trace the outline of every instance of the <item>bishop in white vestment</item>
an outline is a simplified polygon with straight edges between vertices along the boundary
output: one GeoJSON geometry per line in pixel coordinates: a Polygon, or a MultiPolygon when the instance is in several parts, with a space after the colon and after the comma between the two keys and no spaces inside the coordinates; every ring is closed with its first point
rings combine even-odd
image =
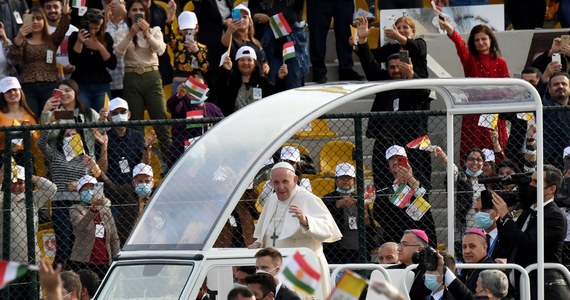
{"type": "Polygon", "coordinates": [[[340,240],[342,235],[330,213],[321,199],[297,185],[297,177],[292,166],[285,162],[277,163],[272,169],[270,181],[276,192],[269,197],[264,206],[254,232],[255,241],[249,248],[271,247],[284,248],[305,247],[314,251],[319,260],[319,272],[321,276],[321,286],[325,297],[330,294],[329,273],[328,264],[324,255],[322,245],[323,241],[328,243],[340,240]]]}

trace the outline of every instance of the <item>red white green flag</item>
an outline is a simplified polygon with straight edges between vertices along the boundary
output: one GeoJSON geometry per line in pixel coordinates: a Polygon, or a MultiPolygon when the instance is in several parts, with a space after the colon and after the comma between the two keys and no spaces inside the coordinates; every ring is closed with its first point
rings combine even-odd
{"type": "Polygon", "coordinates": [[[283,46],[283,61],[285,64],[285,61],[291,58],[294,58],[296,54],[295,51],[294,46],[294,42],[292,41],[288,41],[290,42],[286,42],[283,46]]]}
{"type": "Polygon", "coordinates": [[[292,32],[291,28],[282,13],[277,13],[279,14],[273,15],[270,19],[270,26],[273,32],[276,39],[290,34],[292,32]]]}
{"type": "Polygon", "coordinates": [[[292,256],[288,258],[283,268],[277,276],[280,281],[287,286],[293,288],[294,290],[303,292],[309,295],[313,295],[317,287],[318,287],[321,274],[310,266],[301,254],[300,252],[296,251],[292,256]]]}
{"type": "Polygon", "coordinates": [[[24,276],[28,271],[28,266],[22,264],[18,262],[8,261],[4,260],[0,262],[0,289],[5,287],[8,283],[24,276]]]}
{"type": "Polygon", "coordinates": [[[395,205],[400,208],[404,208],[407,203],[409,202],[415,191],[407,185],[405,184],[401,184],[396,190],[390,199],[391,202],[395,205]]]}
{"type": "Polygon", "coordinates": [[[184,87],[187,92],[191,95],[197,99],[201,100],[204,96],[205,97],[209,90],[208,86],[205,84],[200,82],[191,76],[190,76],[184,84],[184,87]]]}
{"type": "Polygon", "coordinates": [[[433,152],[436,147],[432,145],[428,135],[425,135],[415,139],[407,144],[406,145],[407,148],[414,149],[423,150],[433,152]]]}
{"type": "Polygon", "coordinates": [[[75,8],[85,7],[87,6],[86,4],[86,0],[72,0],[72,7],[75,8]]]}

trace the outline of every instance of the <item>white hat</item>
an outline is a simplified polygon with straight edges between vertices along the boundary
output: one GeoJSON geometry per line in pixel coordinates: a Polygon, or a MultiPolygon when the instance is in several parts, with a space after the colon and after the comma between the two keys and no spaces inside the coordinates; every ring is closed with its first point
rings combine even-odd
{"type": "Polygon", "coordinates": [[[25,180],[25,168],[19,165],[16,165],[12,170],[12,181],[15,182],[18,180],[25,180]],[[15,179],[14,177],[14,172],[16,175],[15,179]]]}
{"type": "Polygon", "coordinates": [[[238,49],[235,59],[236,61],[240,59],[240,58],[247,57],[252,58],[255,60],[257,60],[257,56],[255,51],[252,47],[248,46],[243,46],[238,49]]]}
{"type": "Polygon", "coordinates": [[[129,110],[128,102],[125,100],[119,97],[116,97],[109,101],[108,108],[110,112],[111,112],[118,108],[123,108],[127,110],[129,110]]]}
{"type": "Polygon", "coordinates": [[[240,4],[234,7],[234,9],[246,10],[245,11],[247,12],[248,16],[252,17],[251,14],[250,10],[247,6],[243,4],[240,4]]]}
{"type": "Polygon", "coordinates": [[[133,169],[133,177],[135,177],[140,174],[144,174],[153,177],[153,171],[152,167],[148,165],[143,163],[138,163],[133,169]]]}
{"type": "Polygon", "coordinates": [[[15,77],[5,77],[1,80],[0,81],[0,92],[5,93],[10,90],[16,88],[20,89],[21,87],[19,80],[15,77]]]}
{"type": "Polygon", "coordinates": [[[280,159],[282,160],[286,160],[296,162],[300,162],[301,159],[300,152],[296,147],[290,146],[286,146],[281,148],[280,159]]]}
{"type": "Polygon", "coordinates": [[[483,148],[482,151],[485,157],[485,162],[494,162],[495,160],[495,156],[494,151],[493,151],[489,149],[483,148]]]}
{"type": "Polygon", "coordinates": [[[295,173],[295,169],[294,168],[290,163],[286,162],[279,162],[272,167],[271,171],[275,171],[274,170],[283,168],[292,171],[294,173],[295,173]]]}
{"type": "Polygon", "coordinates": [[[569,155],[570,155],[570,146],[568,147],[566,147],[563,152],[563,158],[564,158],[569,155]]]}
{"type": "Polygon", "coordinates": [[[386,160],[389,160],[392,156],[396,155],[400,156],[407,157],[407,155],[405,149],[401,146],[397,145],[393,145],[386,150],[386,155],[385,153],[386,160]]]}
{"type": "Polygon", "coordinates": [[[190,11],[184,11],[179,15],[178,20],[179,29],[182,30],[191,29],[195,29],[198,23],[198,20],[195,13],[190,11]]]}
{"type": "Polygon", "coordinates": [[[354,166],[348,163],[340,163],[342,164],[338,164],[336,167],[335,177],[348,176],[355,178],[356,176],[355,170],[354,166]]]}
{"type": "Polygon", "coordinates": [[[88,183],[96,184],[97,182],[96,178],[95,178],[92,176],[88,175],[84,175],[84,176],[80,178],[77,184],[77,191],[79,192],[84,185],[88,183]]]}

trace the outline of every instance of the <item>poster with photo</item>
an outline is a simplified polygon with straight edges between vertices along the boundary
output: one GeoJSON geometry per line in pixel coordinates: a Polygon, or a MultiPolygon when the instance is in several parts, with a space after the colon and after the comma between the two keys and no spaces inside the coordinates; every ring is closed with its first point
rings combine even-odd
{"type": "MultiPolygon", "coordinates": [[[[469,33],[474,25],[484,24],[488,26],[494,31],[504,31],[504,4],[498,4],[496,5],[483,5],[467,6],[445,7],[442,8],[443,13],[447,15],[452,19],[450,23],[459,33],[469,33]]],[[[415,9],[402,9],[380,10],[380,28],[393,27],[396,20],[402,16],[408,16],[415,20],[416,28],[416,36],[420,36],[424,34],[443,33],[438,24],[438,13],[432,8],[419,8],[415,9]]],[[[380,30],[380,40],[382,45],[387,42],[396,42],[384,38],[384,30],[380,30]]]]}

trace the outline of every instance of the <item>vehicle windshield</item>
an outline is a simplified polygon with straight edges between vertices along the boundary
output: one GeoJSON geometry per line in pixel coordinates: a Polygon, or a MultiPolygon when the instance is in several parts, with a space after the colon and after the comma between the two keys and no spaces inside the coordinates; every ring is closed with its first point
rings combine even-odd
{"type": "Polygon", "coordinates": [[[172,264],[148,264],[144,265],[117,265],[110,274],[98,295],[98,299],[179,299],[184,286],[193,270],[194,265],[172,264]]]}

